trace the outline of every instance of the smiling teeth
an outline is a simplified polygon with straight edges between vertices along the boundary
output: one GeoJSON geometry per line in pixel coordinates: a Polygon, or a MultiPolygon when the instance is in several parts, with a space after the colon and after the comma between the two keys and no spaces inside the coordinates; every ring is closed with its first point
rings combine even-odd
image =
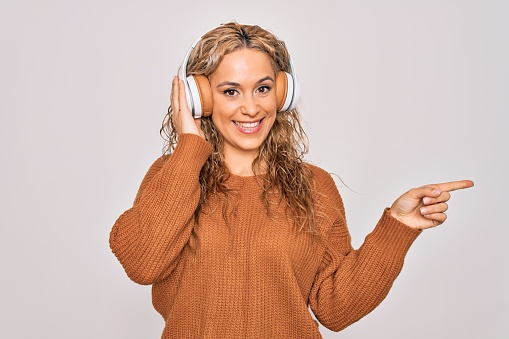
{"type": "Polygon", "coordinates": [[[260,121],[248,123],[243,123],[235,121],[234,123],[238,126],[242,128],[250,129],[253,128],[257,127],[260,123],[260,121]]]}

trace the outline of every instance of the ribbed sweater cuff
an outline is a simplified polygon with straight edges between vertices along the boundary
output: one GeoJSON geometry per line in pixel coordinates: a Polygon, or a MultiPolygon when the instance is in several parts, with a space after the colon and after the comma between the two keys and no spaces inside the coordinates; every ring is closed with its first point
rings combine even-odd
{"type": "Polygon", "coordinates": [[[389,208],[386,208],[380,220],[370,236],[374,240],[391,248],[396,249],[404,256],[407,252],[414,241],[422,232],[422,230],[412,228],[402,223],[390,215],[389,208]]]}
{"type": "Polygon", "coordinates": [[[174,151],[171,157],[173,163],[178,163],[182,167],[192,172],[199,173],[201,169],[212,152],[212,147],[209,142],[208,142],[198,135],[192,134],[183,134],[179,136],[178,141],[174,151]]]}

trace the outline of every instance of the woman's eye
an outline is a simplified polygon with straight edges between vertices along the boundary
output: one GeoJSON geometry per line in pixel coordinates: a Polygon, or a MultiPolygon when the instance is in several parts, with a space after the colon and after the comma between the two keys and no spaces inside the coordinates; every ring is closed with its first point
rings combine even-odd
{"type": "Polygon", "coordinates": [[[237,93],[237,91],[233,89],[226,89],[228,90],[224,90],[223,93],[227,96],[235,96],[237,93]]]}
{"type": "Polygon", "coordinates": [[[260,86],[257,91],[261,93],[266,93],[270,91],[271,87],[266,85],[262,86],[260,86]]]}

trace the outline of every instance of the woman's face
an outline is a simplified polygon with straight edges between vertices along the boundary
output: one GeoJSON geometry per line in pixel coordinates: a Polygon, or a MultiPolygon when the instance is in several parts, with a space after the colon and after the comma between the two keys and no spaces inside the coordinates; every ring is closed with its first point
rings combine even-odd
{"type": "Polygon", "coordinates": [[[266,138],[274,123],[276,115],[276,104],[275,77],[270,58],[264,53],[253,49],[245,48],[226,55],[214,73],[209,76],[213,99],[212,121],[224,140],[223,150],[226,158],[233,154],[244,154],[249,153],[256,157],[260,146],[266,138]]]}

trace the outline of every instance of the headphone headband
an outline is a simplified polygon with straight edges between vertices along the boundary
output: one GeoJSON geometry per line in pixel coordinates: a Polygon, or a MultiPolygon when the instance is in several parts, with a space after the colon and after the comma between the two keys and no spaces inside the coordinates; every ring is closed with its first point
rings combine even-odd
{"type": "Polygon", "coordinates": [[[194,103],[191,96],[191,90],[188,83],[187,74],[187,65],[190,55],[200,40],[202,39],[203,35],[196,39],[195,41],[188,50],[182,63],[182,64],[179,69],[179,78],[184,81],[186,97],[189,108],[193,114],[196,118],[201,117],[201,112],[199,112],[198,117],[196,116],[195,112],[194,103]]]}

